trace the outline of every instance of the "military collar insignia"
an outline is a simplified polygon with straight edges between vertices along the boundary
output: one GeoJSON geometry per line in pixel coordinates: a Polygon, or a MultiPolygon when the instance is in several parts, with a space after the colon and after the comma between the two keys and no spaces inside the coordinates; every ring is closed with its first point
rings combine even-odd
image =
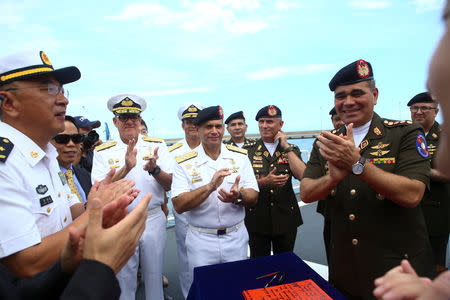
{"type": "Polygon", "coordinates": [[[32,158],[37,158],[39,155],[39,153],[32,151],[31,150],[30,155],[32,158]]]}
{"type": "Polygon", "coordinates": [[[369,141],[367,140],[363,140],[360,145],[360,149],[362,150],[369,145],[369,141]]]}
{"type": "Polygon", "coordinates": [[[357,75],[361,78],[363,79],[369,77],[370,73],[369,67],[367,63],[363,60],[361,59],[357,61],[357,75]]]}
{"type": "Polygon", "coordinates": [[[268,151],[264,151],[264,153],[263,153],[265,157],[268,157],[269,155],[268,151]]]}
{"type": "Polygon", "coordinates": [[[43,194],[47,193],[48,189],[49,188],[45,185],[44,185],[41,184],[36,187],[36,192],[41,195],[45,195],[43,194]]]}
{"type": "Polygon", "coordinates": [[[278,151],[276,151],[275,154],[277,157],[280,156],[281,153],[278,151]]]}
{"type": "Polygon", "coordinates": [[[373,130],[374,134],[378,136],[381,136],[382,134],[382,133],[379,127],[377,126],[375,126],[373,130]]]}
{"type": "Polygon", "coordinates": [[[433,133],[432,136],[433,138],[437,139],[438,137],[439,136],[435,133],[433,133]]]}

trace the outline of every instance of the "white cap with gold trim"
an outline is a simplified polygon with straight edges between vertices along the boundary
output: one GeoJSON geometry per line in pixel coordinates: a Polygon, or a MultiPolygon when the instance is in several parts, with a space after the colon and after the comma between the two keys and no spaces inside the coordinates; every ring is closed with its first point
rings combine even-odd
{"type": "Polygon", "coordinates": [[[146,103],[145,99],[139,96],[131,94],[121,94],[114,96],[108,100],[107,105],[109,110],[113,112],[115,115],[126,114],[139,114],[146,109],[146,103]]]}

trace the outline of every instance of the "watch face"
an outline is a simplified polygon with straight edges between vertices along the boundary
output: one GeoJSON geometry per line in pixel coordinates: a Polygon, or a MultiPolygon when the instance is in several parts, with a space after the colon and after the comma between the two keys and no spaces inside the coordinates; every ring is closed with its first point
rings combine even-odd
{"type": "Polygon", "coordinates": [[[352,171],[355,175],[359,175],[362,174],[362,173],[364,169],[364,165],[362,165],[362,164],[358,162],[359,163],[354,164],[352,167],[352,171]]]}

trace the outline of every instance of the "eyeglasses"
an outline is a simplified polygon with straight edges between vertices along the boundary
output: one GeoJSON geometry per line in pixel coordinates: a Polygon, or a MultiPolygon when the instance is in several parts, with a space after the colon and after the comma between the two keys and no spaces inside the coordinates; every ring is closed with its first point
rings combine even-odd
{"type": "MultiPolygon", "coordinates": [[[[69,97],[69,91],[64,89],[64,87],[54,83],[48,83],[47,86],[47,91],[49,95],[55,96],[59,94],[63,95],[67,100],[69,97]]],[[[12,88],[6,89],[7,91],[10,90],[17,90],[31,88],[38,88],[42,90],[46,90],[44,86],[34,86],[32,87],[24,87],[12,88]]]]}
{"type": "Polygon", "coordinates": [[[73,135],[65,134],[58,134],[60,135],[56,135],[53,139],[54,139],[56,143],[61,144],[66,144],[71,140],[76,144],[83,142],[85,137],[84,134],[71,134],[73,135]]]}
{"type": "Polygon", "coordinates": [[[119,119],[119,121],[124,122],[126,122],[128,120],[132,120],[133,122],[137,120],[139,117],[139,115],[137,114],[122,114],[115,117],[119,119]]]}
{"type": "Polygon", "coordinates": [[[411,106],[410,109],[411,112],[416,112],[420,109],[422,112],[426,112],[433,109],[437,109],[437,107],[427,106],[411,106]]]}

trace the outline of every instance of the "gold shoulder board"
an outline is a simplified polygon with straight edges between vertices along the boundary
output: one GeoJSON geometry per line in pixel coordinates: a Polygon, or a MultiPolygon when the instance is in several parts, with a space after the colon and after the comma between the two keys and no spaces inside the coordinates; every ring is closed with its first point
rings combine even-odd
{"type": "Polygon", "coordinates": [[[179,164],[195,157],[199,154],[198,153],[197,151],[191,151],[189,152],[184,154],[176,157],[175,160],[176,158],[177,163],[179,163],[179,164]]]}
{"type": "Polygon", "coordinates": [[[239,153],[246,155],[247,155],[248,151],[245,149],[243,149],[239,147],[227,144],[226,147],[228,150],[239,153]]]}
{"type": "Polygon", "coordinates": [[[176,149],[180,148],[182,145],[182,144],[183,143],[179,142],[173,145],[168,148],[169,152],[171,152],[176,149]]]}
{"type": "Polygon", "coordinates": [[[118,143],[115,141],[110,141],[108,142],[107,142],[96,147],[95,150],[98,152],[112,147],[116,145],[118,143]]]}
{"type": "Polygon", "coordinates": [[[144,136],[143,135],[142,140],[149,142],[153,142],[162,143],[164,140],[162,138],[158,138],[146,136],[144,136]]]}
{"type": "Polygon", "coordinates": [[[0,137],[0,162],[6,162],[6,161],[14,146],[14,145],[10,140],[6,138],[0,137]]]}

